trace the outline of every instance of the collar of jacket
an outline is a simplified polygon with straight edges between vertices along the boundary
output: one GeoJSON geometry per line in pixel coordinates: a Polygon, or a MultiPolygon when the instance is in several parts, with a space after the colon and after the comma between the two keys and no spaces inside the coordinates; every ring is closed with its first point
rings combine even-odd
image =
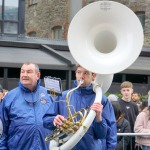
{"type": "MultiPolygon", "coordinates": [[[[81,94],[85,94],[89,95],[95,93],[93,90],[93,85],[92,84],[86,87],[80,87],[76,90],[75,91],[76,93],[81,94]]],[[[74,87],[77,87],[77,82],[78,81],[74,80],[74,87]]]]}
{"type": "Polygon", "coordinates": [[[24,87],[20,81],[19,82],[19,86],[24,93],[24,97],[25,101],[27,101],[29,103],[34,103],[38,101],[39,93],[39,91],[37,90],[40,85],[40,80],[38,80],[37,83],[37,85],[34,91],[31,92],[28,88],[24,87]],[[35,94],[30,94],[33,93],[35,94]]]}
{"type": "MultiPolygon", "coordinates": [[[[19,86],[24,92],[29,93],[31,92],[31,90],[23,86],[21,82],[19,80],[19,86]]],[[[37,82],[36,88],[35,88],[33,92],[37,91],[37,89],[40,85],[40,78],[37,82]]]]}

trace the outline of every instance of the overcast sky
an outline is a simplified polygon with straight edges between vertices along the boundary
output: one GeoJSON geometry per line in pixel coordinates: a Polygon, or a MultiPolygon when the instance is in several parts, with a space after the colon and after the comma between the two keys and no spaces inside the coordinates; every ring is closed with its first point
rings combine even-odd
{"type": "MultiPolygon", "coordinates": [[[[18,6],[18,1],[20,0],[5,0],[5,6],[18,6]]],[[[1,1],[3,0],[0,0],[1,1]]]]}
{"type": "Polygon", "coordinates": [[[18,6],[18,1],[20,0],[5,0],[6,7],[7,6],[18,6]]]}

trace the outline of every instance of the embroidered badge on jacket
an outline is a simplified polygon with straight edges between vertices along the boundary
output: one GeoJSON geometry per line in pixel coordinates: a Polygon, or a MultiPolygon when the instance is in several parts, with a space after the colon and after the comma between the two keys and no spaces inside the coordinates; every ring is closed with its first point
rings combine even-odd
{"type": "Polygon", "coordinates": [[[46,104],[47,101],[44,93],[41,93],[40,95],[41,99],[41,103],[44,104],[46,104]]]}

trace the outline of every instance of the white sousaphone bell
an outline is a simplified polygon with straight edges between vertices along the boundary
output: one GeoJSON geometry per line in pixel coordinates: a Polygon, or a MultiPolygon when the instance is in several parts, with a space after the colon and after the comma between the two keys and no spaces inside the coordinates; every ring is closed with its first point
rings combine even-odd
{"type": "MultiPolygon", "coordinates": [[[[122,71],[130,66],[138,57],[142,49],[143,43],[143,29],[140,22],[138,18],[133,11],[124,5],[117,2],[109,1],[98,1],[88,5],[83,8],[76,14],[71,23],[69,27],[68,34],[68,43],[70,51],[75,60],[82,66],[88,70],[97,73],[97,77],[93,84],[93,89],[96,93],[95,102],[100,100],[102,97],[102,93],[105,93],[109,88],[112,82],[113,74],[122,71]]],[[[91,110],[83,123],[83,124],[74,135],[70,136],[68,141],[61,146],[60,147],[56,144],[51,144],[51,150],[56,149],[65,150],[69,150],[73,148],[79,141],[83,137],[85,133],[88,129],[93,121],[95,117],[95,112],[91,110]]]]}

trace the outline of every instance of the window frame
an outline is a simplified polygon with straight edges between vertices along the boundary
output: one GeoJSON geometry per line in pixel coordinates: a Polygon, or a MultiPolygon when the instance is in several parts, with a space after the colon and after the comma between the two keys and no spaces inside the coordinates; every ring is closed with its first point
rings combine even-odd
{"type": "Polygon", "coordinates": [[[14,19],[6,19],[5,16],[5,0],[2,0],[2,4],[1,9],[2,7],[0,22],[0,35],[21,35],[25,33],[24,20],[25,22],[25,0],[18,0],[18,9],[17,13],[18,15],[16,20],[16,18],[14,19]],[[5,23],[12,23],[16,24],[16,32],[14,33],[12,32],[8,33],[10,32],[5,32],[5,23]]]}
{"type": "Polygon", "coordinates": [[[28,5],[30,6],[38,3],[38,0],[28,0],[28,5]]]}
{"type": "Polygon", "coordinates": [[[62,28],[62,26],[61,25],[57,25],[57,26],[52,27],[51,31],[52,29],[52,39],[55,40],[62,40],[63,33],[62,28]],[[57,34],[57,35],[56,36],[56,34],[57,34]]]}
{"type": "Polygon", "coordinates": [[[36,31],[30,31],[30,32],[26,34],[30,37],[36,37],[36,33],[37,35],[36,31]]]}
{"type": "Polygon", "coordinates": [[[142,25],[143,29],[145,28],[145,17],[146,19],[145,15],[145,11],[136,11],[135,13],[139,19],[142,25]]]}

